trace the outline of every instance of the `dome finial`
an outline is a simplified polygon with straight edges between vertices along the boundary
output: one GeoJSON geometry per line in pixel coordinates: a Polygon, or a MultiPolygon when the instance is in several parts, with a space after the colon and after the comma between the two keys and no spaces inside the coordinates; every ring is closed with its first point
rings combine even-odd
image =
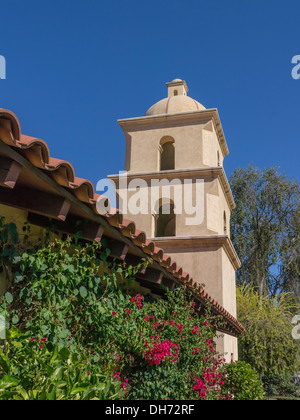
{"type": "Polygon", "coordinates": [[[168,88],[168,97],[170,97],[180,95],[184,95],[186,96],[188,92],[188,88],[185,81],[184,81],[180,79],[174,79],[174,80],[168,83],[166,83],[168,88]]]}
{"type": "Polygon", "coordinates": [[[180,113],[189,112],[193,112],[202,111],[206,109],[204,106],[197,101],[187,95],[188,89],[186,82],[180,79],[175,79],[168,83],[167,82],[168,92],[168,97],[161,100],[156,103],[149,108],[145,115],[147,116],[162,115],[180,113]]]}

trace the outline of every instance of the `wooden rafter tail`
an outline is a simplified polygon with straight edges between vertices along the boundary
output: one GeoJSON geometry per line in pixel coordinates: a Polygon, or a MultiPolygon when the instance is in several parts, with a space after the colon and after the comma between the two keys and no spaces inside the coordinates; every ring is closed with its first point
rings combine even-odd
{"type": "Polygon", "coordinates": [[[63,197],[48,194],[44,192],[22,188],[15,187],[13,190],[9,189],[2,189],[0,196],[0,203],[41,215],[47,217],[63,221],[65,221],[70,209],[71,203],[63,197]]]}
{"type": "Polygon", "coordinates": [[[22,167],[16,162],[10,159],[2,157],[0,157],[0,186],[12,189],[14,188],[16,184],[20,174],[22,167]]]}

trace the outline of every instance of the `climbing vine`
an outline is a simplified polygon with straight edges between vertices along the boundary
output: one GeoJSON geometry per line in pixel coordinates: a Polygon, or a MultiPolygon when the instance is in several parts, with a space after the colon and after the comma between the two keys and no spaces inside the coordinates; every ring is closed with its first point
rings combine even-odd
{"type": "Polygon", "coordinates": [[[2,220],[1,231],[1,261],[10,269],[12,281],[6,293],[0,299],[0,311],[7,319],[7,339],[0,341],[0,399],[118,399],[122,398],[155,400],[166,399],[229,399],[233,395],[224,389],[225,370],[222,356],[217,353],[214,341],[218,321],[207,308],[207,314],[199,316],[195,309],[193,295],[182,286],[173,292],[167,291],[164,299],[157,299],[149,293],[136,290],[136,273],[149,264],[149,260],[144,260],[137,266],[127,265],[112,258],[107,243],[83,243],[77,238],[76,243],[70,238],[64,241],[56,239],[38,249],[32,248],[18,254],[17,233],[13,225],[5,225],[2,220]]]}

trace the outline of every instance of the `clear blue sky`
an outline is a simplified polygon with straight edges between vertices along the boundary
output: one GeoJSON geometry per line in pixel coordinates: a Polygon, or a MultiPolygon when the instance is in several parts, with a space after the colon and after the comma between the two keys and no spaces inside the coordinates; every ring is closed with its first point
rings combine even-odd
{"type": "Polygon", "coordinates": [[[188,94],[208,108],[218,108],[230,153],[225,162],[225,167],[228,177],[235,168],[251,164],[262,168],[275,165],[288,175],[300,179],[299,158],[300,80],[292,80],[292,56],[300,54],[300,0],[153,0],[149,2],[138,0],[87,0],[83,2],[75,0],[10,0],[1,4],[0,55],[5,56],[7,63],[7,80],[0,80],[0,107],[12,110],[19,117],[23,133],[46,140],[53,157],[69,160],[74,166],[77,176],[89,179],[96,185],[97,180],[124,168],[125,152],[125,139],[116,119],[142,116],[153,103],[167,96],[166,82],[179,78],[186,80],[190,90],[188,94]]]}

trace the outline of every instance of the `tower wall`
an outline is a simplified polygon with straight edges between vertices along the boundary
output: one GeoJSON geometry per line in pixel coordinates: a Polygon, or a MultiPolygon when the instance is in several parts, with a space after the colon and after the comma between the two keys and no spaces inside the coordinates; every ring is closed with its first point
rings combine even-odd
{"type": "Polygon", "coordinates": [[[198,114],[198,118],[186,124],[186,121],[177,119],[164,121],[149,117],[144,119],[143,125],[137,127],[134,125],[126,129],[126,157],[125,170],[131,173],[150,172],[159,170],[159,159],[160,155],[159,148],[160,142],[165,136],[172,137],[175,143],[175,169],[179,169],[222,166],[224,157],[212,120],[208,116],[198,114]]]}
{"type": "MultiPolygon", "coordinates": [[[[188,89],[184,81],[177,79],[168,84],[168,97],[154,105],[148,110],[145,117],[118,121],[126,136],[126,151],[125,170],[127,174],[126,182],[120,186],[118,177],[114,175],[108,177],[115,182],[119,198],[118,207],[122,209],[122,201],[126,192],[126,204],[124,217],[132,220],[160,247],[199,284],[203,284],[206,292],[210,295],[234,317],[236,317],[236,296],[235,271],[239,268],[240,263],[230,240],[230,214],[235,205],[223,167],[223,160],[229,153],[217,110],[206,110],[201,104],[186,96],[188,89]],[[168,170],[163,170],[161,155],[165,156],[164,144],[171,143],[169,149],[173,160],[172,164],[168,161],[168,170]],[[167,198],[165,192],[158,194],[157,181],[166,180],[168,184],[173,183],[167,198]],[[161,210],[165,199],[169,202],[173,212],[171,219],[163,218],[161,210]],[[186,190],[182,188],[186,180],[191,186],[192,195],[186,196],[186,190]],[[134,212],[131,206],[132,202],[139,203],[142,212],[134,212]],[[190,214],[186,207],[186,203],[195,209],[195,214],[190,214]],[[167,226],[166,231],[161,231],[158,220],[167,226]],[[191,220],[195,215],[197,219],[191,220]]],[[[227,362],[238,359],[236,337],[226,334],[217,340],[218,352],[225,353],[227,362]]]]}

